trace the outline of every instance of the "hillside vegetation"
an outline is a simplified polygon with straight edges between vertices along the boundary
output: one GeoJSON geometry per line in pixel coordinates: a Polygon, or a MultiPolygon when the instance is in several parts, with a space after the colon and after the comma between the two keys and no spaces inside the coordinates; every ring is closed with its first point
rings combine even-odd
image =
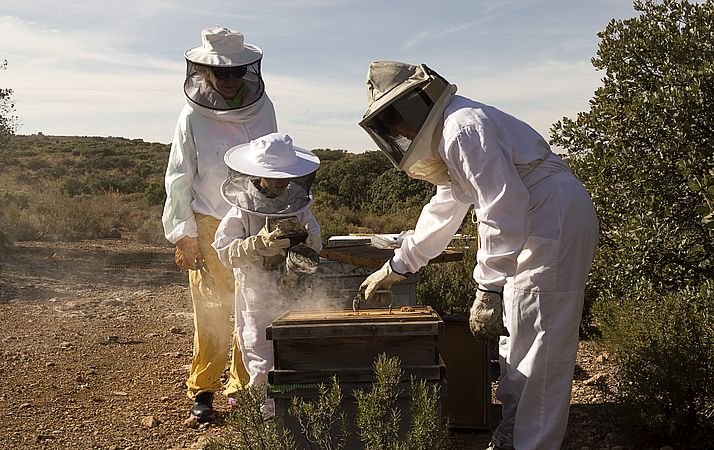
{"type": "MultiPolygon", "coordinates": [[[[161,210],[165,197],[163,178],[170,145],[113,137],[78,137],[34,135],[28,136],[18,135],[10,138],[0,155],[0,163],[4,169],[0,175],[0,206],[3,212],[0,218],[5,234],[5,245],[17,240],[60,240],[118,236],[123,231],[138,231],[140,240],[159,244],[163,240],[160,223],[161,210]]],[[[378,152],[352,154],[344,151],[315,149],[322,163],[313,187],[315,200],[314,211],[322,224],[324,240],[333,235],[360,232],[399,232],[412,228],[421,207],[432,195],[433,187],[426,183],[412,180],[392,168],[391,164],[378,152]]]]}

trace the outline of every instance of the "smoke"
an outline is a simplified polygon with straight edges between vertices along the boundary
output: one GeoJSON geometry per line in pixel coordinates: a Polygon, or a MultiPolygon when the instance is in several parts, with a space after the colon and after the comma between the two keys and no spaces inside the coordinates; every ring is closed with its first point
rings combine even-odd
{"type": "Polygon", "coordinates": [[[285,276],[284,269],[269,271],[262,268],[246,269],[236,269],[235,273],[238,287],[236,315],[241,311],[259,311],[261,319],[265,318],[265,328],[278,317],[290,311],[318,311],[351,309],[354,297],[358,294],[360,285],[370,272],[366,269],[345,265],[336,265],[328,262],[321,265],[317,273],[309,275],[297,275],[285,276]]]}

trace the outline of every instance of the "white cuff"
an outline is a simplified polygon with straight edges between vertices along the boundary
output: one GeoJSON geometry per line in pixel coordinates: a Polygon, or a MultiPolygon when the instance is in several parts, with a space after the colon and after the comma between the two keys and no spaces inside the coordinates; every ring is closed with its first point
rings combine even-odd
{"type": "Polygon", "coordinates": [[[406,274],[410,272],[404,261],[395,254],[389,261],[390,266],[393,272],[402,275],[406,276],[406,274]]]}

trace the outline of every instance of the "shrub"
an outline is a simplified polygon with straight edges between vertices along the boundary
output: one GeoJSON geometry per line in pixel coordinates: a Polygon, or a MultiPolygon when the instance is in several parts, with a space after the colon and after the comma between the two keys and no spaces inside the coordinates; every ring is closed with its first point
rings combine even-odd
{"type": "Polygon", "coordinates": [[[14,246],[14,241],[2,231],[0,231],[0,260],[10,254],[14,246]]]}
{"type": "Polygon", "coordinates": [[[140,224],[137,230],[136,238],[139,242],[156,245],[164,246],[168,246],[169,244],[165,237],[163,225],[160,219],[149,217],[140,224]]]}
{"type": "Polygon", "coordinates": [[[50,187],[39,195],[34,215],[35,226],[44,238],[59,240],[76,240],[86,238],[97,238],[120,237],[119,229],[125,225],[131,209],[121,201],[121,196],[115,192],[110,192],[93,197],[85,196],[70,197],[56,188],[50,187]]]}
{"type": "MultiPolygon", "coordinates": [[[[448,423],[442,421],[438,404],[440,393],[437,386],[429,387],[425,381],[410,377],[410,420],[405,434],[401,435],[402,417],[397,405],[403,373],[398,358],[380,354],[374,362],[375,380],[368,391],[355,391],[357,406],[356,426],[365,450],[445,450],[449,444],[448,423]]],[[[227,419],[228,429],[224,436],[211,439],[207,448],[213,450],[229,449],[233,450],[274,448],[279,450],[295,448],[294,440],[287,430],[279,432],[273,419],[266,420],[260,412],[264,397],[263,388],[251,387],[236,394],[237,408],[227,419]]],[[[318,398],[310,401],[295,398],[287,412],[296,418],[311,449],[336,450],[345,448],[348,436],[346,416],[341,408],[342,394],[337,378],[333,377],[330,386],[320,384],[318,398]]]]}
{"type": "Polygon", "coordinates": [[[166,197],[166,193],[164,185],[162,181],[156,180],[151,180],[147,185],[143,192],[144,199],[148,204],[153,205],[162,205],[165,201],[166,197]]]}
{"type": "Polygon", "coordinates": [[[380,353],[374,364],[376,378],[369,392],[357,391],[355,395],[357,402],[357,411],[356,424],[365,450],[381,450],[402,448],[399,444],[399,430],[401,415],[396,406],[397,400],[400,394],[398,386],[403,374],[398,358],[389,358],[380,353]]]}
{"type": "Polygon", "coordinates": [[[220,436],[209,439],[205,448],[212,450],[291,450],[297,448],[292,438],[287,431],[279,432],[274,419],[267,419],[262,415],[261,407],[265,398],[265,392],[263,387],[251,387],[239,391],[235,394],[236,406],[233,413],[226,418],[227,432],[220,436]]]}
{"type": "Polygon", "coordinates": [[[425,380],[420,380],[410,377],[410,419],[406,436],[400,436],[401,414],[396,402],[401,394],[399,384],[403,377],[399,359],[380,354],[374,362],[375,380],[369,392],[357,391],[355,394],[357,405],[356,425],[365,450],[442,450],[447,448],[449,443],[448,424],[442,421],[438,404],[440,393],[438,386],[428,387],[425,380]]]}
{"type": "Polygon", "coordinates": [[[332,236],[345,235],[357,232],[358,226],[355,222],[359,222],[358,214],[348,208],[344,207],[336,209],[315,207],[313,212],[320,226],[323,245],[326,245],[328,240],[332,236]]]}
{"type": "Polygon", "coordinates": [[[471,222],[469,216],[461,229],[461,233],[465,238],[453,240],[452,250],[463,252],[463,260],[438,264],[430,264],[419,270],[420,280],[416,287],[417,304],[428,305],[446,315],[468,315],[475,293],[475,283],[473,279],[473,271],[476,264],[476,256],[478,249],[477,226],[471,222]]]}
{"type": "Polygon", "coordinates": [[[711,300],[714,296],[714,286],[710,283],[698,289],[686,288],[678,291],[662,292],[641,281],[633,286],[632,295],[623,298],[618,302],[600,302],[595,305],[596,312],[603,322],[603,336],[608,345],[618,357],[618,371],[616,375],[616,394],[634,419],[649,430],[655,439],[679,439],[683,448],[704,448],[689,440],[714,435],[712,419],[714,412],[714,310],[711,300]]]}
{"type": "Polygon", "coordinates": [[[37,230],[33,225],[28,213],[29,201],[28,195],[20,192],[0,192],[0,229],[4,231],[1,240],[5,245],[0,244],[3,248],[8,249],[12,247],[15,241],[35,238],[37,234],[37,230]]]}
{"type": "Polygon", "coordinates": [[[413,450],[421,449],[426,450],[445,450],[449,444],[448,434],[449,423],[442,421],[438,400],[440,395],[439,388],[435,386],[428,386],[425,380],[418,380],[411,376],[410,381],[411,390],[410,417],[410,427],[407,436],[406,445],[408,449],[413,450]]]}
{"type": "Polygon", "coordinates": [[[339,450],[345,448],[348,435],[346,414],[339,409],[343,396],[337,378],[333,376],[331,385],[320,384],[318,391],[318,398],[314,401],[306,401],[301,398],[294,398],[288,412],[296,418],[307,441],[321,449],[330,450],[339,450]]]}

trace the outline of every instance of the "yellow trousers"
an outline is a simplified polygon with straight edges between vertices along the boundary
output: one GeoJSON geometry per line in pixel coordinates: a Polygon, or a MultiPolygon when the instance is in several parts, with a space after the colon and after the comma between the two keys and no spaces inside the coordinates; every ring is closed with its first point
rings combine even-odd
{"type": "Polygon", "coordinates": [[[218,258],[212,244],[219,220],[214,217],[196,213],[199,246],[205,262],[203,269],[189,271],[189,282],[194,312],[194,326],[195,330],[192,362],[190,375],[187,383],[189,399],[203,392],[215,392],[221,389],[221,378],[227,362],[230,349],[232,348],[229,380],[224,388],[224,394],[229,395],[236,392],[248,383],[249,377],[243,364],[237,337],[237,330],[230,320],[234,310],[234,296],[235,280],[232,270],[225,267],[218,258]]]}

